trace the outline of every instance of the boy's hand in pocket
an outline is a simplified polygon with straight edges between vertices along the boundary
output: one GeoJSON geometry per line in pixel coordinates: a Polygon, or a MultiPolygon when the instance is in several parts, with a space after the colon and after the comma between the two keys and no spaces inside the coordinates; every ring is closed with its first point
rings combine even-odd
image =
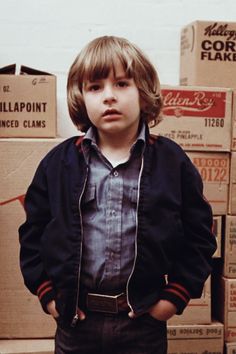
{"type": "MultiPolygon", "coordinates": [[[[59,314],[56,309],[56,304],[54,300],[50,301],[47,305],[47,309],[50,314],[56,319],[59,317],[59,314]]],[[[78,308],[77,311],[78,316],[81,321],[85,319],[86,316],[85,315],[83,311],[78,308]]]]}
{"type": "Polygon", "coordinates": [[[156,319],[161,321],[165,321],[169,320],[172,316],[176,314],[177,310],[176,306],[172,303],[170,301],[164,300],[159,300],[157,303],[152,306],[149,310],[149,314],[156,319]]]}

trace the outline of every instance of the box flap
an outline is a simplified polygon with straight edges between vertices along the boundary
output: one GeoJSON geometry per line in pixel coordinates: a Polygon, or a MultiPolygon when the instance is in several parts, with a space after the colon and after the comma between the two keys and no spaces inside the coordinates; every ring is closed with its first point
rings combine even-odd
{"type": "Polygon", "coordinates": [[[0,68],[0,74],[10,74],[14,75],[16,71],[16,64],[13,64],[0,68]]]}
{"type": "Polygon", "coordinates": [[[52,74],[42,71],[32,68],[22,65],[21,64],[20,71],[20,75],[52,75],[52,74]]]}

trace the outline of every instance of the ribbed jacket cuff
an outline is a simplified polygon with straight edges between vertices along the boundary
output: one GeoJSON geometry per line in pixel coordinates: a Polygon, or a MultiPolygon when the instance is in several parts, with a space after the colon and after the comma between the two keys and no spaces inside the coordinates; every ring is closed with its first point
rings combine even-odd
{"type": "Polygon", "coordinates": [[[49,313],[47,309],[47,304],[51,301],[55,299],[55,293],[52,286],[52,282],[50,281],[46,281],[40,285],[37,291],[37,295],[39,299],[43,309],[45,313],[49,313]]]}
{"type": "Polygon", "coordinates": [[[177,310],[176,314],[178,315],[182,314],[190,299],[190,295],[188,291],[181,285],[177,283],[168,283],[164,289],[161,295],[161,298],[167,300],[171,302],[176,306],[177,310]]]}

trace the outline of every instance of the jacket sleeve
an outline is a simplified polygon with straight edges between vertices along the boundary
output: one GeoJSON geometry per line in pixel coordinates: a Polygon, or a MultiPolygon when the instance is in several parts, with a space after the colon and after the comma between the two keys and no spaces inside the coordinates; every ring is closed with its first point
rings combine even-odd
{"type": "Polygon", "coordinates": [[[177,309],[177,314],[181,314],[191,298],[200,298],[204,284],[211,272],[212,268],[212,256],[216,249],[216,239],[212,232],[213,219],[211,206],[203,196],[203,183],[200,174],[187,156],[181,172],[182,202],[181,216],[183,237],[179,244],[174,245],[178,251],[176,258],[168,275],[168,281],[162,293],[162,298],[170,301],[176,305],[177,309]]]}
{"type": "Polygon", "coordinates": [[[55,296],[52,284],[45,271],[41,257],[41,238],[46,227],[51,218],[47,188],[47,180],[43,160],[39,165],[32,182],[27,191],[24,204],[26,215],[26,220],[19,228],[20,254],[20,266],[26,287],[34,294],[37,295],[45,312],[47,312],[46,306],[48,302],[55,298],[55,296]]]}

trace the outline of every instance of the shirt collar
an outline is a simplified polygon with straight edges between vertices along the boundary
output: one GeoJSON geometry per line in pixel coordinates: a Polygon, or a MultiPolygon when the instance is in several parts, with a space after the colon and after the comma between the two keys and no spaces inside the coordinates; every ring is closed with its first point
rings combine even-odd
{"type": "MultiPolygon", "coordinates": [[[[88,162],[89,158],[90,148],[93,147],[97,150],[99,150],[97,143],[97,133],[96,128],[92,126],[93,127],[90,127],[86,133],[82,142],[82,149],[85,157],[88,162]]],[[[131,154],[135,151],[136,151],[141,154],[143,153],[145,145],[146,139],[145,135],[146,129],[145,123],[141,121],[141,127],[137,138],[130,150],[131,154]]]]}
{"type": "Polygon", "coordinates": [[[131,152],[132,154],[133,150],[137,148],[139,152],[143,153],[145,145],[146,140],[146,136],[145,131],[146,133],[146,127],[143,121],[142,121],[140,126],[140,130],[137,138],[135,142],[131,148],[131,152]],[[139,146],[140,146],[140,150],[139,151],[139,146]]]}

